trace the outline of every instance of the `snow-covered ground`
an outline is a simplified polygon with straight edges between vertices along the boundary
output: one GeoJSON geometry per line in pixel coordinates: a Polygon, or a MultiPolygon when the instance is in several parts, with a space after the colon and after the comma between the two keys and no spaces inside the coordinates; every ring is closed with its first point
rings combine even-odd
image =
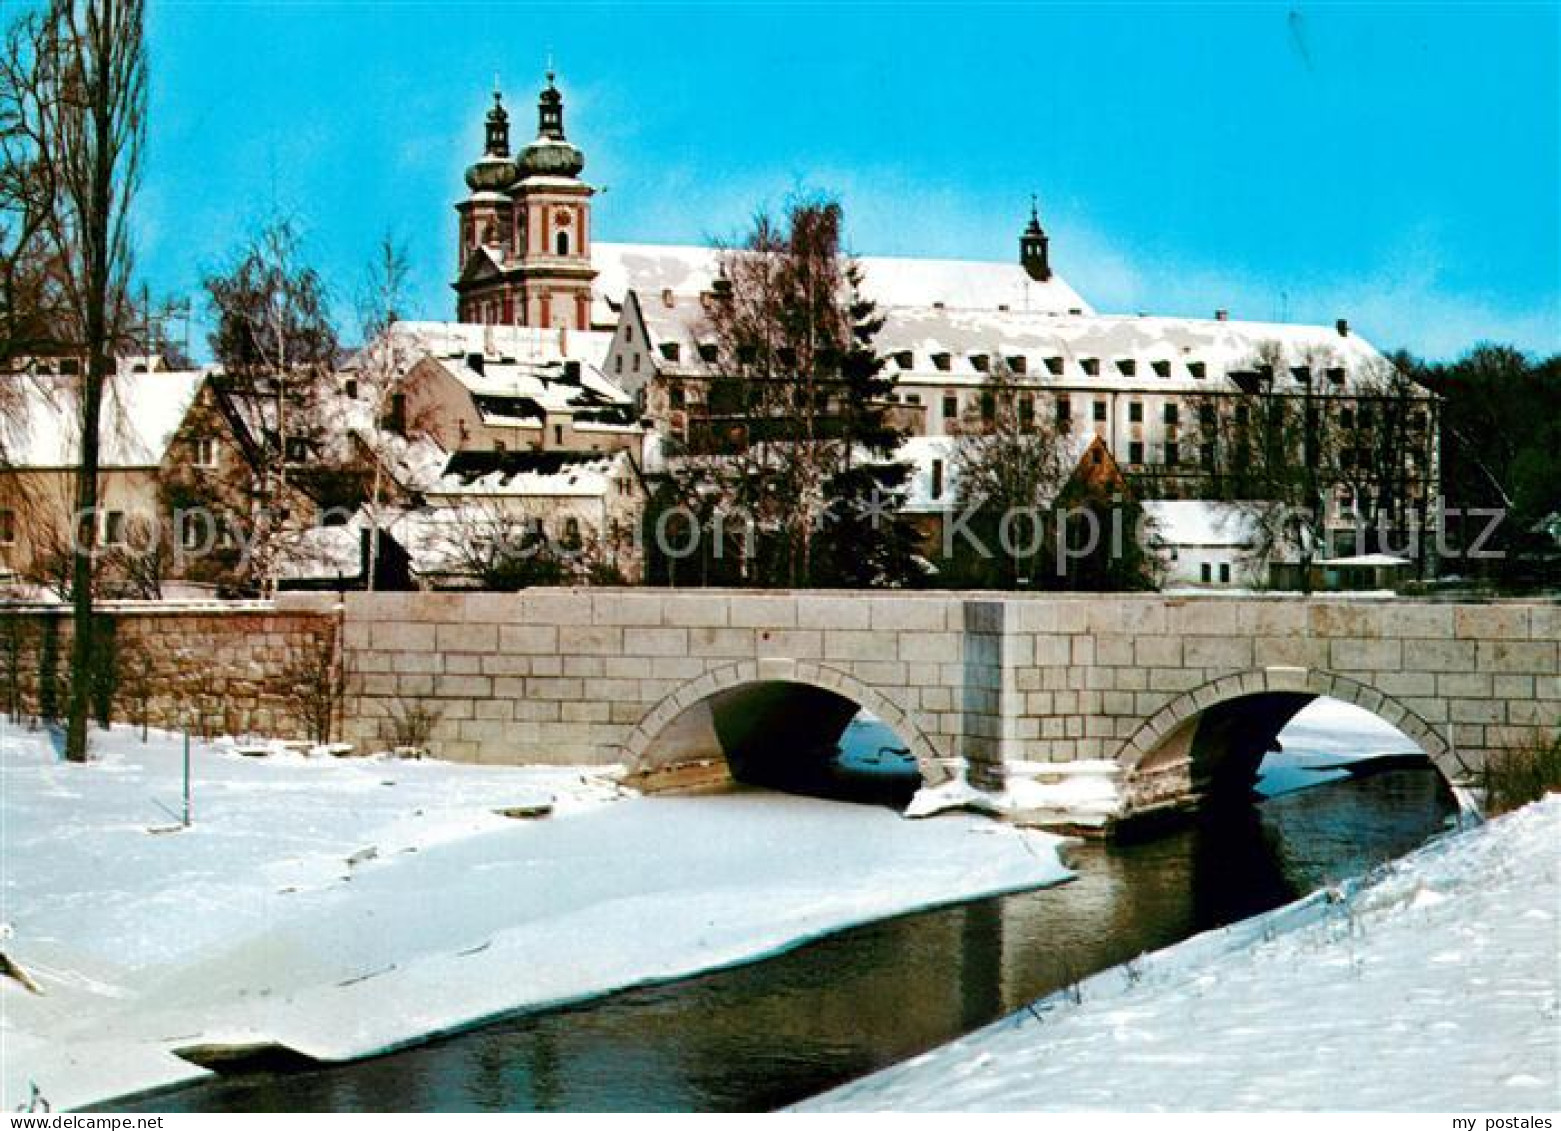
{"type": "Polygon", "coordinates": [[[923,907],[1056,882],[1067,875],[1055,852],[1057,838],[962,814],[909,823],[889,810],[757,792],[682,798],[625,797],[601,770],[461,766],[427,761],[244,756],[231,746],[195,748],[193,827],[167,832],[179,807],[181,760],[177,741],[155,733],[149,746],[125,730],[95,737],[96,760],[82,767],[60,763],[48,734],[24,732],[0,720],[0,949],[36,982],[41,995],[0,977],[0,1104],[9,1111],[36,1087],[59,1109],[201,1075],[175,1048],[275,1043],[327,1060],[366,1055],[513,1010],[559,1003],[760,957],[842,927],[923,907]],[[552,817],[516,820],[495,811],[552,801],[552,817]]]}
{"type": "Polygon", "coordinates": [[[807,1110],[1256,1109],[1553,1111],[1561,1106],[1561,796],[1556,796],[1472,830],[1440,839],[1369,878],[1150,955],[1082,981],[1077,1001],[1063,993],[941,1048],[802,1104],[807,1110]]]}

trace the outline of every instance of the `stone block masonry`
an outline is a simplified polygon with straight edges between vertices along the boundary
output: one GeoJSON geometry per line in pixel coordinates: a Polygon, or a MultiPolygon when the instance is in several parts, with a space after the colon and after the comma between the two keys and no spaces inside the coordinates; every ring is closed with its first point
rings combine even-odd
{"type": "MultiPolygon", "coordinates": [[[[331,679],[340,687],[339,614],[335,597],[291,598],[278,605],[262,602],[200,606],[123,602],[103,602],[98,621],[104,664],[94,679],[96,710],[114,720],[171,729],[187,726],[197,735],[244,734],[307,738],[315,731],[312,686],[331,679]]],[[[67,703],[72,620],[68,609],[28,607],[0,610],[0,709],[17,718],[60,718],[67,703]]],[[[340,691],[333,712],[333,730],[340,733],[340,691]]]]}

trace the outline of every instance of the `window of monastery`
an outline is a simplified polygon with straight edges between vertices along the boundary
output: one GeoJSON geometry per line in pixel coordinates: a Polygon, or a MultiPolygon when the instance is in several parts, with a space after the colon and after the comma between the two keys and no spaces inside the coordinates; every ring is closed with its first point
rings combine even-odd
{"type": "Polygon", "coordinates": [[[1179,445],[1175,442],[1166,442],[1164,446],[1164,461],[1167,466],[1174,467],[1179,465],[1180,460],[1179,445]]]}
{"type": "Polygon", "coordinates": [[[1060,430],[1067,431],[1071,429],[1072,411],[1070,397],[1062,396],[1056,400],[1056,423],[1060,430]]]}
{"type": "Polygon", "coordinates": [[[0,545],[12,545],[16,542],[17,520],[16,511],[11,508],[0,508],[0,545]]]}
{"type": "Polygon", "coordinates": [[[1117,360],[1117,368],[1122,375],[1130,377],[1136,375],[1136,363],[1135,359],[1127,358],[1117,360]]]}
{"type": "Polygon", "coordinates": [[[982,353],[970,355],[970,361],[973,367],[979,372],[985,373],[989,371],[990,362],[989,355],[982,353]]]}
{"type": "Polygon", "coordinates": [[[1341,387],[1345,382],[1345,369],[1341,367],[1333,367],[1326,370],[1326,375],[1330,383],[1341,387]]]}
{"type": "Polygon", "coordinates": [[[1304,384],[1310,383],[1311,378],[1311,370],[1309,366],[1295,366],[1290,368],[1292,377],[1297,383],[1304,384]]]}
{"type": "Polygon", "coordinates": [[[941,371],[949,371],[951,367],[951,354],[944,352],[932,354],[932,360],[935,368],[941,371]]]}
{"type": "Polygon", "coordinates": [[[945,393],[942,404],[943,417],[951,419],[957,417],[959,412],[958,401],[957,395],[950,393],[945,393]]]}
{"type": "Polygon", "coordinates": [[[1154,371],[1157,376],[1163,379],[1170,377],[1171,362],[1168,360],[1157,360],[1151,363],[1154,371]]]}
{"type": "Polygon", "coordinates": [[[1179,423],[1179,405],[1175,402],[1169,402],[1164,405],[1163,410],[1163,419],[1165,424],[1172,425],[1179,423]]]}
{"type": "Polygon", "coordinates": [[[1045,364],[1048,370],[1053,376],[1061,376],[1064,370],[1064,362],[1062,357],[1058,356],[1047,357],[1045,364]]]}
{"type": "Polygon", "coordinates": [[[1138,441],[1133,441],[1129,443],[1129,463],[1135,465],[1141,465],[1144,461],[1144,446],[1142,442],[1138,441]]]}
{"type": "Polygon", "coordinates": [[[1025,374],[1027,371],[1027,357],[1021,354],[1008,356],[1006,360],[1008,367],[1014,374],[1025,374]]]}
{"type": "Polygon", "coordinates": [[[1107,421],[1107,402],[1103,399],[1095,399],[1093,406],[1093,420],[1098,423],[1103,423],[1107,421]]]}
{"type": "Polygon", "coordinates": [[[1194,379],[1203,379],[1206,375],[1206,364],[1201,361],[1191,361],[1186,364],[1189,372],[1194,379]]]}
{"type": "Polygon", "coordinates": [[[1129,419],[1130,423],[1142,423],[1143,419],[1143,406],[1142,402],[1136,400],[1129,403],[1129,419]]]}
{"type": "Polygon", "coordinates": [[[1099,376],[1099,360],[1096,358],[1084,358],[1080,360],[1080,365],[1084,373],[1089,376],[1099,376]]]}

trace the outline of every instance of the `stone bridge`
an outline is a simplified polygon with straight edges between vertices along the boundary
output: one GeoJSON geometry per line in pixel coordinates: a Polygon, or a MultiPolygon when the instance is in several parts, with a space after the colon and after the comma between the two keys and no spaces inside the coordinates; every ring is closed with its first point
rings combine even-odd
{"type": "MultiPolygon", "coordinates": [[[[1537,602],[1448,603],[1417,600],[1280,596],[1222,597],[623,590],[533,590],[515,594],[349,594],[340,613],[348,686],[345,736],[361,745],[386,744],[415,731],[416,716],[434,719],[427,744],[437,757],[495,763],[622,763],[642,784],[680,784],[713,774],[753,778],[770,759],[820,757],[860,707],[880,716],[913,752],[927,786],[962,775],[978,788],[997,789],[1015,773],[1047,782],[1084,769],[1116,783],[1108,823],[1183,807],[1224,788],[1244,791],[1284,722],[1316,696],[1330,696],[1374,712],[1419,744],[1451,783],[1463,782],[1494,751],[1530,742],[1561,727],[1561,604],[1537,602]]],[[[1068,823],[1066,812],[1029,814],[1043,823],[1068,823]]]]}

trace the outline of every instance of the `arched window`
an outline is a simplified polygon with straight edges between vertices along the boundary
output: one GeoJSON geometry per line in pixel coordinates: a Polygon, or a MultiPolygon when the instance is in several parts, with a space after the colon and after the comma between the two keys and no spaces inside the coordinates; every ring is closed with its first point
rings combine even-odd
{"type": "Polygon", "coordinates": [[[556,235],[556,251],[558,256],[568,256],[570,253],[570,237],[568,232],[561,230],[556,235]]]}

